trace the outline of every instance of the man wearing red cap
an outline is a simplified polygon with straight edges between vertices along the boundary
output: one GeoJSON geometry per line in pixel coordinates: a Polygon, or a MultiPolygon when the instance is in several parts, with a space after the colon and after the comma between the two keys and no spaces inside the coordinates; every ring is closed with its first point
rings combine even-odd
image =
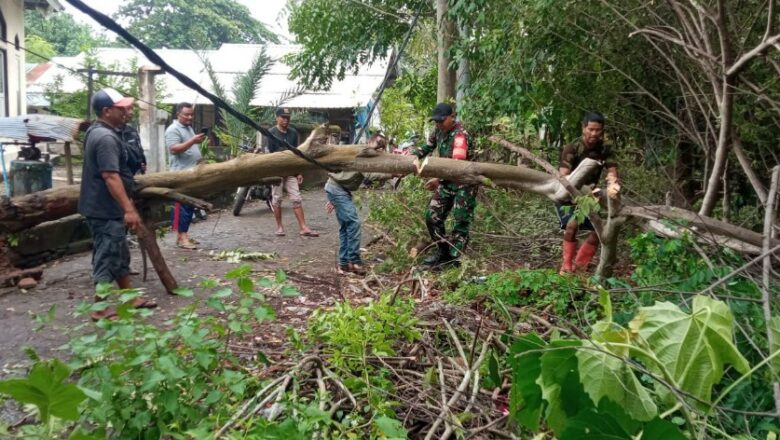
{"type": "MultiPolygon", "coordinates": [[[[134,100],[123,96],[113,89],[108,88],[96,92],[91,101],[93,109],[98,118],[86,132],[81,186],[78,210],[86,219],[93,237],[93,279],[96,284],[116,282],[120,289],[130,289],[129,268],[130,257],[126,236],[126,227],[133,231],[140,226],[142,221],[132,201],[134,186],[133,175],[128,163],[128,151],[116,130],[123,126],[134,100]]],[[[116,316],[112,310],[105,309],[93,313],[92,318],[96,320],[116,316]]],[[[156,303],[138,298],[133,303],[135,307],[155,307],[156,303]]]]}

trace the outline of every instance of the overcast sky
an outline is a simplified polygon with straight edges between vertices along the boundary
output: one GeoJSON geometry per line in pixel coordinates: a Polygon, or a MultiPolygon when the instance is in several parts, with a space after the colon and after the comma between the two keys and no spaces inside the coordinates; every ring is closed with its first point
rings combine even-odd
{"type": "MultiPolygon", "coordinates": [[[[263,23],[271,30],[279,35],[283,43],[289,36],[286,30],[286,18],[279,15],[283,10],[287,0],[236,0],[241,4],[245,5],[256,19],[263,23]]],[[[121,0],[82,0],[89,6],[105,14],[110,15],[114,13],[124,1],[121,0]]],[[[92,25],[97,31],[103,31],[96,22],[71,6],[68,2],[62,1],[65,6],[67,11],[74,15],[78,21],[92,25]]]]}

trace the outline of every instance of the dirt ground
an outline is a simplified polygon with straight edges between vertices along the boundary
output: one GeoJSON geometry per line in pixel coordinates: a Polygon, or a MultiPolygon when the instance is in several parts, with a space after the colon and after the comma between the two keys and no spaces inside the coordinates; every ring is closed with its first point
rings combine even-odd
{"type": "MultiPolygon", "coordinates": [[[[302,295],[294,298],[269,297],[268,302],[276,310],[277,318],[256,342],[255,350],[269,350],[271,355],[282,345],[286,325],[302,326],[312,310],[344,297],[366,295],[365,289],[350,289],[350,284],[361,282],[357,279],[338,275],[335,271],[338,243],[338,225],[334,216],[325,213],[326,198],[322,189],[303,192],[307,224],[322,235],[316,238],[301,237],[287,200],[283,209],[283,220],[287,234],[284,238],[275,236],[275,224],[272,213],[263,203],[254,202],[245,206],[240,217],[235,217],[228,211],[212,212],[205,221],[192,224],[190,235],[201,243],[198,250],[186,250],[175,247],[175,235],[169,232],[160,242],[162,252],[181,287],[194,287],[197,295],[205,294],[196,287],[203,277],[221,277],[238,264],[214,260],[210,253],[240,249],[256,252],[272,252],[276,256],[270,260],[250,263],[259,277],[265,273],[272,274],[281,269],[287,273],[289,281],[299,289],[302,295]]],[[[94,293],[91,277],[91,254],[87,252],[46,264],[40,285],[28,291],[10,288],[0,290],[0,321],[3,327],[0,338],[0,377],[12,375],[24,369],[28,362],[22,348],[31,347],[44,357],[67,357],[59,348],[72,337],[76,327],[89,322],[86,317],[75,318],[72,313],[82,301],[91,301],[94,293]],[[46,313],[53,306],[57,306],[54,320],[41,331],[36,332],[33,315],[46,313]]],[[[143,282],[141,274],[132,276],[133,285],[145,289],[147,295],[155,299],[159,305],[152,320],[163,323],[178,308],[189,303],[194,299],[167,295],[150,265],[147,281],[143,282]]],[[[132,269],[141,272],[140,250],[131,247],[132,269]]],[[[371,240],[369,232],[364,230],[363,241],[371,240]]]]}

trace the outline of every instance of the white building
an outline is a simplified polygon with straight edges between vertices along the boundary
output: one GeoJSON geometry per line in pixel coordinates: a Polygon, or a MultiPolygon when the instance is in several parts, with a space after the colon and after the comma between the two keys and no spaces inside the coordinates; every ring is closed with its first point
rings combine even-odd
{"type": "Polygon", "coordinates": [[[0,117],[21,115],[26,113],[27,106],[26,102],[25,77],[25,59],[24,44],[25,40],[24,21],[24,10],[33,8],[55,11],[61,11],[63,7],[58,0],[0,0],[0,117]]]}

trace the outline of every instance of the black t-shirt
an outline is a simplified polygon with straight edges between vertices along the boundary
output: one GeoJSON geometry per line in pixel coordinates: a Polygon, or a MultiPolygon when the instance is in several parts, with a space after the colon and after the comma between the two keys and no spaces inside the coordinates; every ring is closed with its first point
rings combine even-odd
{"type": "Polygon", "coordinates": [[[140,136],[137,130],[130,125],[125,125],[124,127],[117,130],[127,149],[128,155],[128,164],[132,174],[134,175],[140,172],[143,174],[142,165],[147,163],[143,148],[141,144],[140,136]]]}
{"type": "Polygon", "coordinates": [[[124,211],[110,193],[101,173],[106,171],[118,172],[123,183],[126,192],[131,198],[134,188],[134,183],[131,171],[128,165],[128,156],[127,149],[118,135],[115,129],[97,120],[87,131],[84,152],[84,161],[82,171],[82,177],[78,209],[79,213],[88,218],[109,219],[123,219],[124,211]]]}
{"type": "MultiPolygon", "coordinates": [[[[288,127],[286,132],[284,134],[275,126],[268,130],[276,137],[284,140],[292,146],[297,148],[299,144],[299,138],[298,133],[293,127],[288,127]]],[[[268,141],[267,147],[270,154],[279,151],[285,151],[286,149],[282,143],[271,137],[267,137],[268,141]]]]}

